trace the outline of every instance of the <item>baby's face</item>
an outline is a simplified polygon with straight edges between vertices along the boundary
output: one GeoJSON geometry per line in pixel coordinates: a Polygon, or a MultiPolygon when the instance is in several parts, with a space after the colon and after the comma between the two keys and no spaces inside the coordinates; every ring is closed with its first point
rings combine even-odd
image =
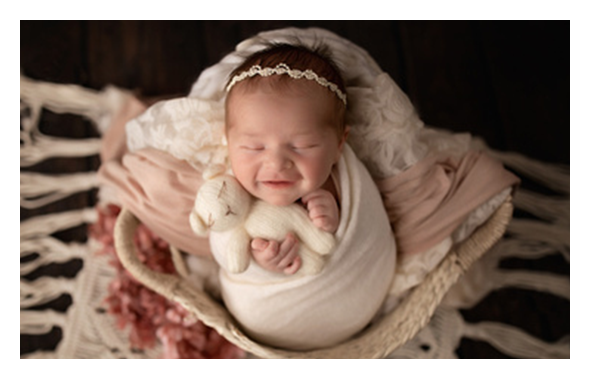
{"type": "Polygon", "coordinates": [[[345,137],[338,138],[335,127],[334,105],[329,93],[320,90],[306,91],[305,95],[297,91],[286,91],[279,93],[266,89],[243,91],[236,85],[227,105],[227,133],[229,156],[234,174],[243,187],[254,196],[269,203],[282,206],[290,204],[312,191],[322,187],[329,177],[332,167],[338,160],[341,153],[345,137]]]}

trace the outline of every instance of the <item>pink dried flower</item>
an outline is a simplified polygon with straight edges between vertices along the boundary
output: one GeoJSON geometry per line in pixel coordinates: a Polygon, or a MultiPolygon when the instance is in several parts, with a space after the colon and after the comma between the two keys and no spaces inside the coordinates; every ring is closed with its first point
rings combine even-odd
{"type": "MultiPolygon", "coordinates": [[[[113,205],[98,208],[98,221],[89,227],[89,235],[103,246],[98,253],[111,256],[110,264],[116,269],[116,276],[108,287],[109,295],[104,299],[109,311],[116,319],[117,326],[122,329],[128,328],[131,347],[139,349],[150,349],[158,342],[164,346],[163,358],[244,358],[245,353],[222,337],[215,331],[194,318],[188,311],[178,304],[170,301],[146,287],[131,276],[123,267],[119,261],[115,251],[113,234],[115,221],[121,209],[113,205]]],[[[152,270],[165,273],[176,273],[171,257],[168,244],[143,225],[139,225],[134,240],[140,259],[152,270]]]]}

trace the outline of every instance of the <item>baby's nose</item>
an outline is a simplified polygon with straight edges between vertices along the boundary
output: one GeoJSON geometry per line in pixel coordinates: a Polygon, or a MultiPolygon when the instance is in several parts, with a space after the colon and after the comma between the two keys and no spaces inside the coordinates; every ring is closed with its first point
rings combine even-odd
{"type": "Polygon", "coordinates": [[[275,170],[279,171],[291,168],[293,166],[293,162],[291,160],[288,155],[280,151],[269,152],[267,156],[266,163],[269,167],[275,170]]]}

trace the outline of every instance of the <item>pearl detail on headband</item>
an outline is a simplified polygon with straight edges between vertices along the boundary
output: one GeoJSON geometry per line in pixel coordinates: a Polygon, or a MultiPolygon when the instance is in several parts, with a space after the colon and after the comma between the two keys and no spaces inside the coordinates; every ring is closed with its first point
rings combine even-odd
{"type": "Polygon", "coordinates": [[[339,89],[337,85],[329,81],[323,77],[319,77],[315,72],[309,69],[303,71],[295,69],[291,69],[286,63],[280,63],[273,68],[269,67],[263,68],[259,65],[252,66],[249,70],[241,72],[241,73],[233,77],[226,89],[228,93],[234,85],[239,82],[257,75],[265,77],[276,75],[287,75],[294,79],[299,79],[303,78],[308,80],[312,80],[334,92],[342,102],[346,105],[347,103],[346,95],[339,89]]]}

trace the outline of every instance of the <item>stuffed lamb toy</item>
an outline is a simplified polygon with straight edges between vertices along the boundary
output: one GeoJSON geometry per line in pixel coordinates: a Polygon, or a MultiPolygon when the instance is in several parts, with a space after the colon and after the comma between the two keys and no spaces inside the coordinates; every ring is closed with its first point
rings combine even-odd
{"type": "Polygon", "coordinates": [[[231,233],[226,247],[223,267],[230,273],[240,273],[246,270],[250,263],[250,243],[253,238],[282,241],[289,232],[293,232],[300,242],[299,254],[302,260],[302,265],[298,271],[298,275],[316,275],[323,269],[327,257],[335,245],[335,239],[332,234],[318,229],[312,222],[304,208],[296,203],[286,206],[275,206],[253,198],[239,183],[235,177],[220,172],[219,168],[212,168],[204,173],[205,182],[200,188],[190,215],[190,226],[198,236],[206,236],[209,231],[231,233]]]}

